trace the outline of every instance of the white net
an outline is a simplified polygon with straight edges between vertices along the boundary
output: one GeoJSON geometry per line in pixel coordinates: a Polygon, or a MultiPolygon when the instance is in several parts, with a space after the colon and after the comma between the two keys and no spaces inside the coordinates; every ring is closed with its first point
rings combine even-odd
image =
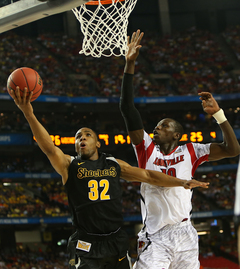
{"type": "Polygon", "coordinates": [[[125,55],[128,49],[127,42],[127,34],[128,18],[130,14],[134,8],[136,4],[137,0],[111,0],[111,3],[107,5],[103,5],[101,0],[98,0],[98,5],[95,6],[84,4],[77,8],[74,8],[73,11],[76,17],[80,21],[81,30],[84,36],[82,46],[82,50],[78,53],[82,54],[89,55],[100,58],[98,57],[104,56],[108,57],[112,55],[118,56],[125,55]]]}

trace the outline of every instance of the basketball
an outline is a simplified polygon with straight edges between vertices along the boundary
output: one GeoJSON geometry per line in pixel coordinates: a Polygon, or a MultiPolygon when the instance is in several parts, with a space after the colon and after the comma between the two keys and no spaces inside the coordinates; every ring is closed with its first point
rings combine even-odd
{"type": "Polygon", "coordinates": [[[23,96],[25,86],[27,89],[27,97],[32,91],[33,93],[31,100],[32,101],[36,100],[41,93],[42,92],[43,84],[42,80],[38,73],[38,72],[33,69],[26,67],[22,67],[13,71],[8,78],[7,83],[7,90],[11,97],[11,90],[15,91],[17,86],[19,86],[20,91],[20,95],[23,96]]]}

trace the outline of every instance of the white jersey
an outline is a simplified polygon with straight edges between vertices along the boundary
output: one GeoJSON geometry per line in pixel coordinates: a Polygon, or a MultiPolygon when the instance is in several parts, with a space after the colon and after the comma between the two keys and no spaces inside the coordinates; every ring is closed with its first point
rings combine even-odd
{"type": "Polygon", "coordinates": [[[236,189],[235,193],[236,193],[235,197],[235,201],[234,212],[235,216],[240,216],[240,158],[239,161],[237,173],[236,182],[236,186],[235,190],[236,189]]]}
{"type": "MultiPolygon", "coordinates": [[[[191,180],[197,167],[204,162],[208,161],[208,157],[210,152],[210,144],[189,143],[184,145],[178,146],[169,154],[165,155],[161,152],[159,147],[154,144],[150,136],[144,131],[144,140],[137,146],[133,145],[138,162],[139,167],[159,171],[180,178],[180,179],[191,180]]],[[[190,218],[192,207],[191,203],[192,191],[185,189],[182,187],[161,187],[152,185],[145,183],[141,183],[141,209],[143,222],[146,226],[146,232],[153,234],[167,224],[174,224],[182,221],[183,219],[190,218]]]]}

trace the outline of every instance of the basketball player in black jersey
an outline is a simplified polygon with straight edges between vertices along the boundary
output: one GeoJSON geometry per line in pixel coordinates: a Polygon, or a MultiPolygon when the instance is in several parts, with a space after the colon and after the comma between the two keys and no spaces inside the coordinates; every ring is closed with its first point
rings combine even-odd
{"type": "Polygon", "coordinates": [[[85,127],[78,130],[75,136],[75,148],[78,156],[74,157],[65,154],[57,147],[53,143],[48,133],[35,116],[30,101],[32,94],[27,98],[25,89],[23,97],[20,96],[18,86],[15,95],[12,91],[12,95],[16,104],[23,113],[28,122],[40,148],[47,156],[55,170],[62,176],[62,182],[66,189],[73,223],[77,231],[69,238],[68,248],[70,253],[69,268],[94,269],[129,269],[131,266],[127,253],[128,249],[128,238],[125,232],[121,228],[123,220],[122,215],[121,194],[120,177],[126,180],[144,182],[165,187],[181,186],[188,189],[199,186],[207,188],[208,184],[199,182],[195,180],[188,181],[175,178],[156,171],[147,170],[133,167],[121,160],[117,160],[110,155],[99,151],[100,145],[96,133],[92,130],[85,127]]]}

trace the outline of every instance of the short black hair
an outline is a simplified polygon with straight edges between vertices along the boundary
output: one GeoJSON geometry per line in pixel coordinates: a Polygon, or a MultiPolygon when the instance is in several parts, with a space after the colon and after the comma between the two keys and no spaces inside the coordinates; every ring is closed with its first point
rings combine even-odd
{"type": "Polygon", "coordinates": [[[82,127],[76,132],[75,136],[76,138],[76,135],[80,129],[86,128],[90,130],[95,134],[98,141],[99,141],[99,138],[98,133],[91,128],[89,127],[84,127],[86,126],[82,127]]]}
{"type": "Polygon", "coordinates": [[[175,132],[181,133],[180,134],[180,136],[179,141],[184,133],[184,131],[183,127],[178,121],[174,120],[175,132]]]}

